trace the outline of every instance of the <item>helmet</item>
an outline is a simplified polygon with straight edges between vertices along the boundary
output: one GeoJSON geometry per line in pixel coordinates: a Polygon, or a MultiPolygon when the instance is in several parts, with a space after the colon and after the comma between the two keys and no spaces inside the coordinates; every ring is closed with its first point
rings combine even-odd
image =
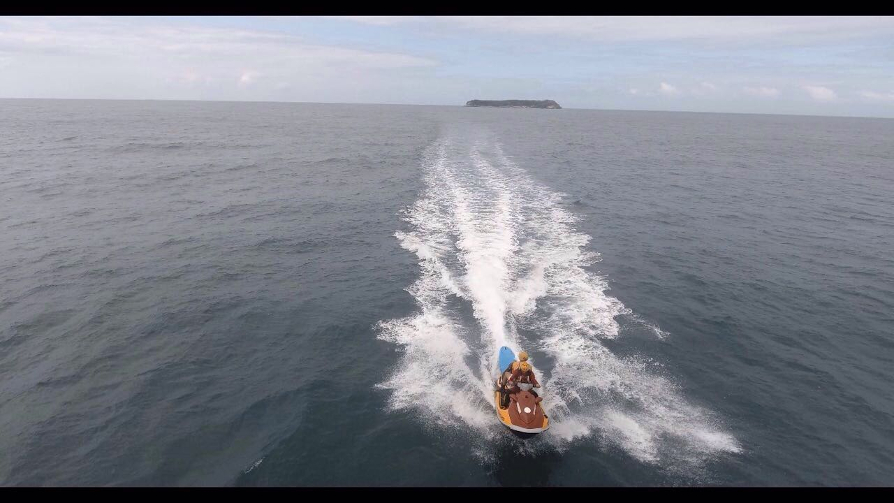
{"type": "Polygon", "coordinates": [[[528,362],[524,361],[526,362],[521,362],[520,366],[520,370],[523,372],[527,372],[531,370],[531,366],[528,362]]]}
{"type": "Polygon", "coordinates": [[[528,355],[526,351],[521,351],[518,355],[519,360],[520,362],[524,362],[528,360],[528,355]]]}

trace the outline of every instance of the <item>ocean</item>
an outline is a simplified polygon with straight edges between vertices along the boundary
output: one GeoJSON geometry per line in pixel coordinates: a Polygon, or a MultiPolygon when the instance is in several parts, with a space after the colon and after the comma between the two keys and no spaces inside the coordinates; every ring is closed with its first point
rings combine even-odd
{"type": "Polygon", "coordinates": [[[894,120],[853,118],[622,111],[509,109],[382,105],[146,101],[0,100],[0,486],[714,486],[873,486],[894,484],[894,120]],[[544,434],[522,439],[498,423],[491,399],[498,347],[529,351],[552,425],[544,434]]]}

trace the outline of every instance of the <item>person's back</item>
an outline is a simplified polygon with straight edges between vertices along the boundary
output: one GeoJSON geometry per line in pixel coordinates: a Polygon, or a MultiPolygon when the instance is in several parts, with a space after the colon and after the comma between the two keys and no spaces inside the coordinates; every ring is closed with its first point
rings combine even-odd
{"type": "Polygon", "coordinates": [[[526,351],[521,351],[518,355],[518,360],[512,362],[508,368],[504,370],[503,376],[504,380],[508,380],[511,375],[518,369],[520,364],[528,360],[528,355],[526,351]]]}

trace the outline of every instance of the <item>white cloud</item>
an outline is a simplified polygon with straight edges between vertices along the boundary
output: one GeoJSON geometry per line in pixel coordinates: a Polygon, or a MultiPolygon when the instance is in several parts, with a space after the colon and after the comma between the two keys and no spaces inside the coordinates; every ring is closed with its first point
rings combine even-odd
{"type": "Polygon", "coordinates": [[[361,23],[382,26],[389,26],[399,24],[404,24],[408,22],[414,21],[416,22],[423,21],[427,18],[415,16],[326,16],[333,19],[341,19],[359,22],[361,23]]]}
{"type": "Polygon", "coordinates": [[[767,98],[775,98],[780,95],[780,91],[775,88],[762,86],[760,87],[744,87],[743,90],[745,93],[750,95],[755,96],[767,98]]]}
{"type": "Polygon", "coordinates": [[[180,73],[172,75],[164,79],[164,83],[193,88],[201,86],[207,86],[215,83],[217,79],[208,75],[196,71],[192,69],[186,69],[180,73]]]}
{"type": "Polygon", "coordinates": [[[290,95],[296,99],[361,100],[375,92],[371,85],[358,91],[357,83],[378,81],[381,88],[389,89],[383,82],[401,78],[406,70],[431,68],[440,64],[433,59],[397,52],[377,51],[316,43],[295,35],[271,31],[215,27],[183,21],[172,22],[157,18],[0,18],[0,59],[17,69],[15,75],[9,72],[0,79],[0,96],[35,97],[106,97],[123,95],[180,99],[222,99],[269,98],[272,92],[283,89],[276,83],[287,83],[293,86],[290,95]],[[239,90],[252,89],[250,95],[239,90]]]}
{"type": "Polygon", "coordinates": [[[629,94],[633,96],[646,97],[653,97],[658,96],[656,92],[649,90],[645,90],[637,88],[630,88],[628,91],[629,94]]]}
{"type": "Polygon", "coordinates": [[[894,102],[894,90],[886,93],[882,93],[871,91],[862,91],[860,94],[864,97],[874,101],[894,102]]]}
{"type": "Polygon", "coordinates": [[[815,100],[823,102],[827,102],[834,101],[837,97],[836,93],[831,89],[826,87],[820,86],[803,86],[803,89],[815,100]]]}
{"type": "Polygon", "coordinates": [[[215,28],[203,26],[175,26],[151,25],[113,18],[70,19],[65,18],[7,19],[0,18],[0,46],[7,55],[43,53],[100,56],[117,56],[135,59],[144,56],[162,57],[174,62],[188,60],[206,63],[230,60],[244,60],[277,61],[283,64],[333,64],[385,69],[432,66],[438,64],[434,60],[405,54],[370,51],[309,43],[300,37],[281,33],[239,29],[215,28]]]}
{"type": "Polygon", "coordinates": [[[741,41],[751,44],[768,39],[791,39],[808,40],[851,39],[857,36],[888,35],[894,28],[894,17],[834,17],[812,16],[808,17],[710,16],[612,16],[604,17],[518,16],[430,17],[356,16],[340,18],[372,25],[387,26],[405,24],[426,24],[451,28],[467,29],[492,33],[498,32],[550,36],[568,36],[603,41],[689,40],[741,41]]]}
{"type": "Polygon", "coordinates": [[[240,87],[245,87],[249,86],[254,83],[259,75],[259,73],[254,71],[247,71],[243,72],[239,80],[240,87]]]}
{"type": "Polygon", "coordinates": [[[661,82],[659,88],[659,92],[665,95],[669,96],[679,94],[679,90],[674,86],[665,82],[661,82]]]}
{"type": "Polygon", "coordinates": [[[717,93],[718,89],[716,85],[712,83],[707,81],[703,81],[697,86],[690,89],[690,94],[697,96],[702,96],[711,95],[717,93]]]}

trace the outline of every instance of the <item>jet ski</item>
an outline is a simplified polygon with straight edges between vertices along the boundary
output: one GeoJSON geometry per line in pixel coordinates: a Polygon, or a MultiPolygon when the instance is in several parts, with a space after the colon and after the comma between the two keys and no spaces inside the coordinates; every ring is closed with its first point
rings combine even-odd
{"type": "Polygon", "coordinates": [[[523,433],[532,434],[541,433],[549,428],[549,419],[542,407],[542,398],[529,391],[520,391],[511,395],[505,385],[505,373],[516,359],[514,352],[509,347],[500,347],[498,362],[501,373],[495,383],[495,406],[498,418],[506,426],[512,430],[523,433]]]}

